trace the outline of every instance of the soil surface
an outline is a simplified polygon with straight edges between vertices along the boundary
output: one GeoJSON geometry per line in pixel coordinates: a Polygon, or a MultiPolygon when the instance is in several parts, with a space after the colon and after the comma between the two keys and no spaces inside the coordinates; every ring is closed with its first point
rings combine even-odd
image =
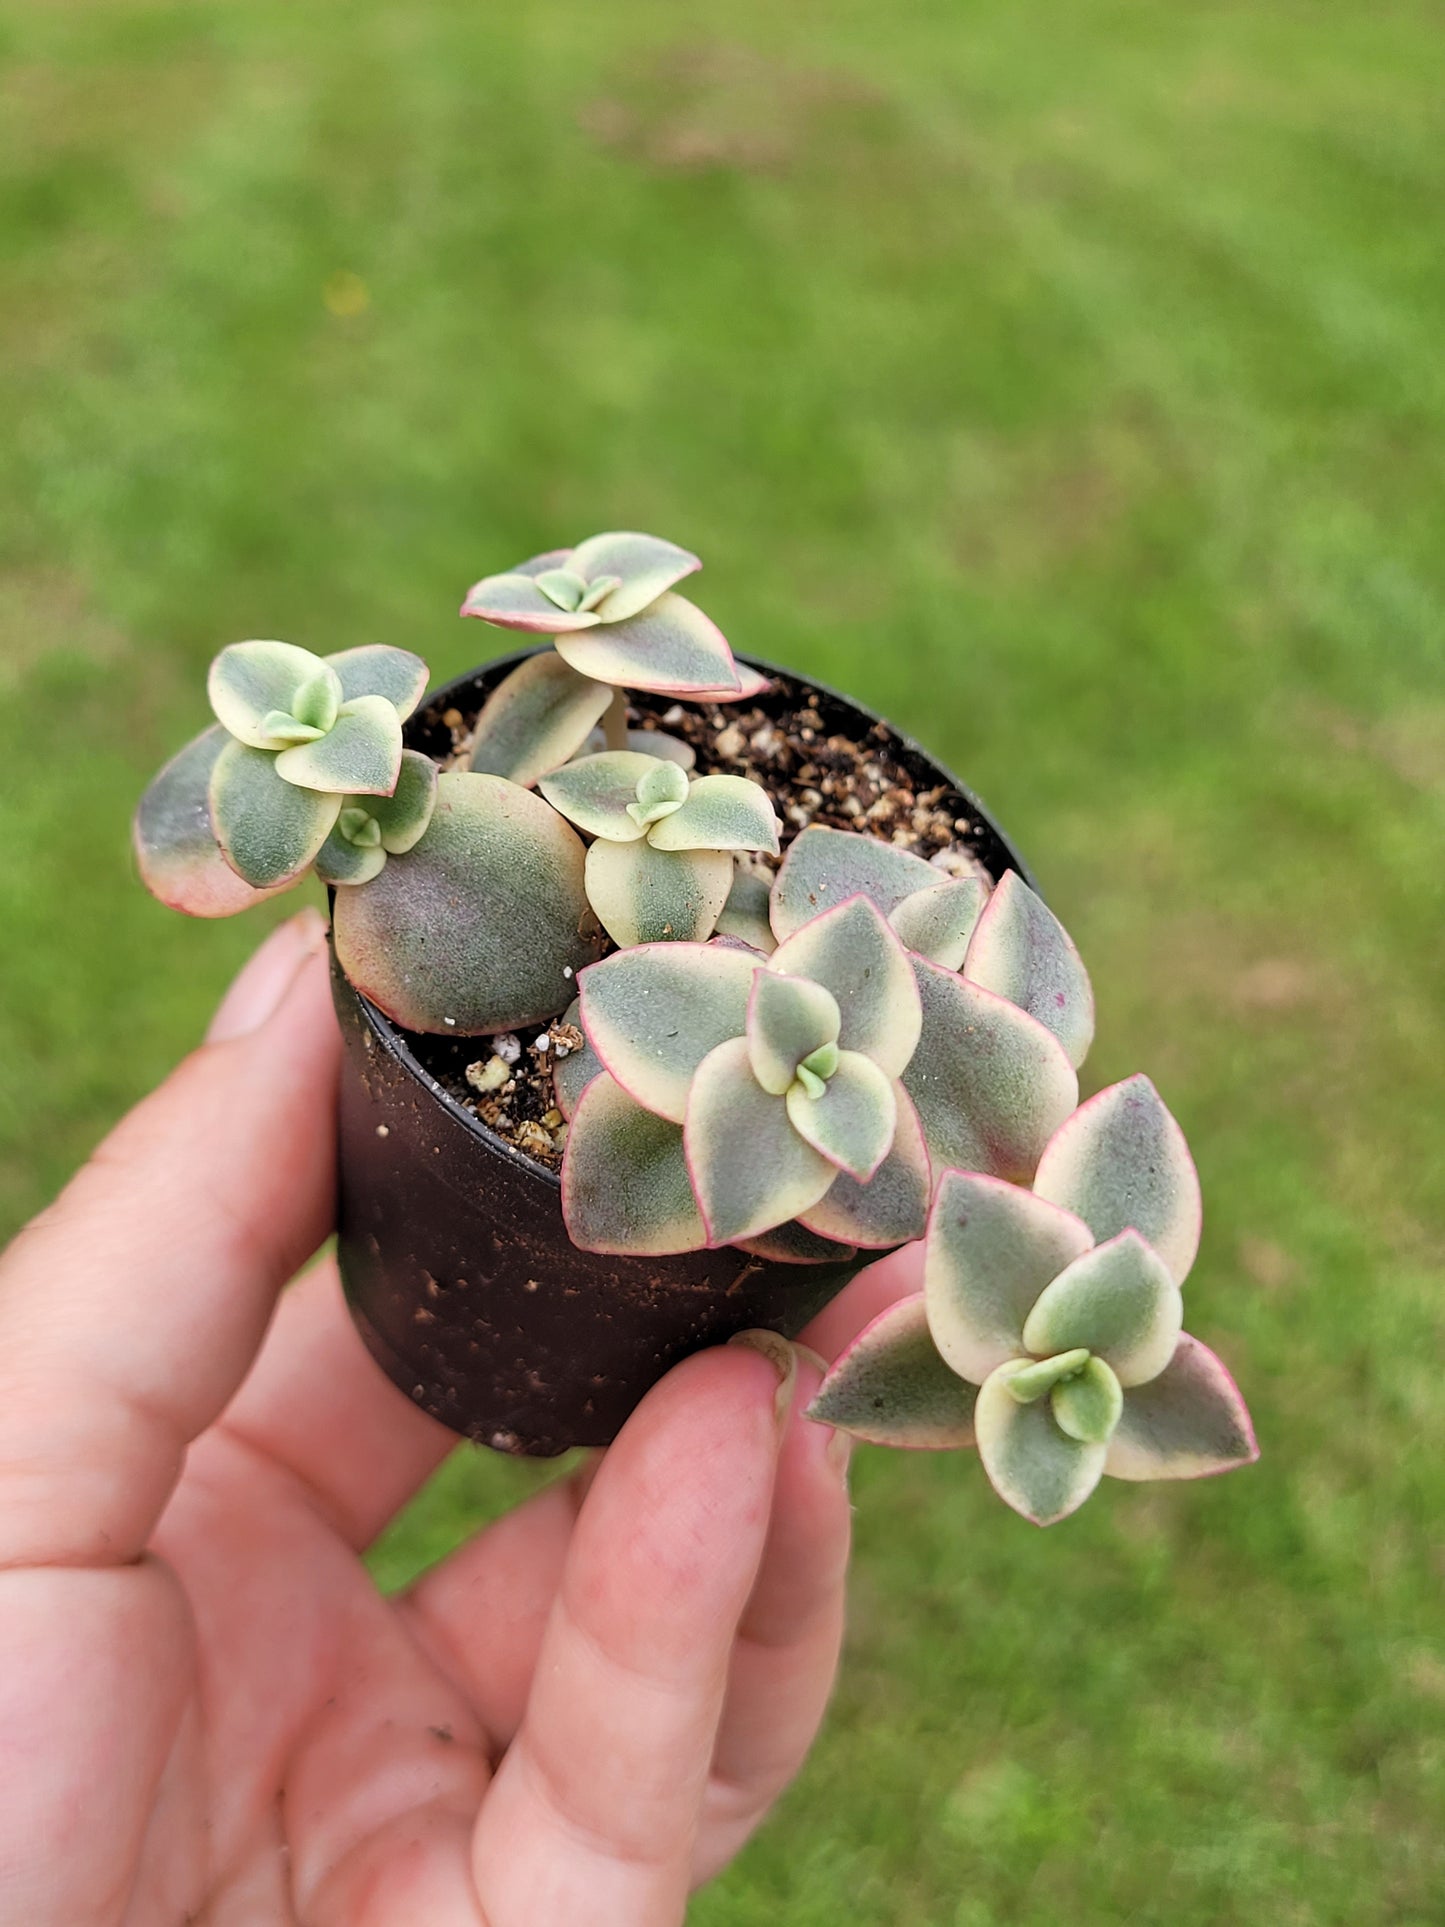
{"type": "MultiPolygon", "coordinates": [[[[695,774],[728,773],[749,777],[767,790],[780,817],[783,850],[803,828],[818,825],[868,834],[912,851],[937,866],[941,876],[997,870],[997,838],[921,753],[882,720],[857,733],[862,717],[839,700],[780,674],[767,694],[745,704],[689,704],[634,691],[628,717],[633,729],[658,730],[689,743],[696,756],[695,774]]],[[[409,1045],[420,1064],[456,1101],[507,1141],[549,1169],[559,1169],[567,1130],[556,1104],[551,1072],[558,1056],[583,1046],[581,1033],[558,1016],[551,1024],[493,1038],[454,1038],[407,1033],[409,1045]]],[[[409,725],[408,740],[434,757],[443,768],[465,768],[476,710],[433,706],[409,725]]],[[[757,857],[759,867],[776,869],[779,859],[757,857]]]]}

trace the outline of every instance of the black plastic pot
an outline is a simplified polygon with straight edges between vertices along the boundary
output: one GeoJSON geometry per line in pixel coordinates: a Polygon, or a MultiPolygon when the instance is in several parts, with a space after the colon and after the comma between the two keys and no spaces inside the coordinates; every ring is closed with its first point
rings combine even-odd
{"type": "MultiPolygon", "coordinates": [[[[563,1226],[558,1178],[483,1125],[425,1070],[413,1042],[333,969],[334,998],[346,1046],[340,1098],[339,1257],[350,1310],[369,1350],[394,1382],[428,1413],[463,1435],[508,1453],[542,1456],[610,1442],[649,1387],[681,1358],[747,1328],[769,1327],[794,1337],[876,1252],[830,1266],[801,1266],[759,1261],[731,1248],[652,1260],[600,1256],[576,1249],[563,1226]]],[[[979,801],[920,747],[890,732],[891,751],[932,785],[949,785],[975,828],[971,845],[994,876],[1025,867],[979,801]]],[[[449,741],[439,718],[450,707],[469,714],[499,677],[533,650],[522,650],[446,685],[407,727],[410,746],[437,752],[449,741]]],[[[862,741],[881,719],[847,698],[788,676],[817,701],[828,727],[862,741]]]]}

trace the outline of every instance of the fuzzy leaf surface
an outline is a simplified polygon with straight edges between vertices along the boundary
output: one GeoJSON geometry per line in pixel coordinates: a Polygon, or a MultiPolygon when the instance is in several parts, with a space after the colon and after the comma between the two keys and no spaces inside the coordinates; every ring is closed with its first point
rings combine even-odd
{"type": "Polygon", "coordinates": [[[345,837],[339,827],[333,829],[317,854],[314,864],[315,874],[323,884],[336,887],[350,887],[371,881],[387,864],[387,852],[379,843],[369,846],[359,846],[345,837]]]}
{"type": "Polygon", "coordinates": [[[278,640],[255,640],[229,645],[215,657],[208,672],[208,695],[215,716],[236,740],[256,749],[283,750],[288,741],[263,727],[266,718],[275,711],[290,715],[298,690],[327,668],[322,659],[304,649],[278,640]]]}
{"type": "Polygon", "coordinates": [[[1025,1010],[1058,1037],[1075,1069],[1084,1061],[1093,1039],[1095,1019],[1092,987],[1079,953],[1061,923],[1015,871],[1008,871],[992,893],[968,947],[963,974],[1025,1010]]]}
{"type": "Polygon", "coordinates": [[[1132,1226],[1155,1248],[1182,1286],[1198,1251],[1202,1218],[1199,1179],[1183,1133],[1147,1076],[1139,1074],[1098,1093],[1064,1121],[1040,1157],[1035,1191],[1083,1217],[1101,1243],[1132,1226]]]}
{"type": "Polygon", "coordinates": [[[527,788],[571,758],[586,742],[612,699],[606,686],[576,673],[551,650],[526,659],[491,692],[476,721],[469,763],[473,771],[501,776],[527,788]]]}
{"type": "Polygon", "coordinates": [[[620,578],[619,585],[597,606],[597,613],[603,622],[612,623],[635,616],[688,575],[702,568],[697,556],[664,539],[633,531],[614,531],[587,538],[571,552],[566,566],[590,583],[611,575],[620,578]]]}
{"type": "Polygon", "coordinates": [[[406,749],[402,754],[395,788],[389,796],[368,796],[365,800],[366,810],[379,827],[382,849],[397,856],[409,852],[425,833],[435,807],[438,783],[438,768],[429,756],[406,749]]]}
{"type": "Polygon", "coordinates": [[[389,863],[374,881],[338,895],[333,928],[338,959],[350,980],[395,1021],[411,1029],[455,1035],[489,1034],[553,1016],[575,991],[572,977],[596,957],[583,885],[583,844],[568,825],[537,796],[497,777],[449,772],[439,777],[435,809],[425,834],[403,860],[389,863]]]}
{"type": "Polygon", "coordinates": [[[900,1083],[894,1086],[896,1118],[892,1143],[886,1157],[866,1185],[843,1171],[820,1201],[799,1215],[804,1225],[822,1235],[878,1251],[917,1239],[923,1234],[929,1206],[931,1170],[917,1114],[900,1083]]]}
{"type": "MultiPolygon", "coordinates": [[[[501,627],[526,633],[559,637],[565,633],[577,632],[596,626],[600,619],[594,611],[564,611],[538,587],[535,576],[545,571],[539,568],[532,575],[519,570],[482,578],[469,589],[460,610],[462,617],[475,617],[501,627]]],[[[555,566],[555,558],[544,558],[549,565],[555,566]]]]}
{"type": "Polygon", "coordinates": [[[1118,1426],[1111,1439],[1105,1469],[1111,1476],[1130,1481],[1194,1478],[1224,1472],[1255,1461],[1258,1448],[1247,1408],[1227,1368],[1211,1350],[1188,1334],[1182,1334],[1170,1363],[1158,1377],[1127,1392],[1118,1426]]]}
{"type": "Polygon", "coordinates": [[[865,1327],[831,1367],[806,1416],[870,1443],[893,1447],[937,1450],[958,1449],[973,1445],[977,1389],[957,1377],[939,1356],[930,1333],[921,1293],[898,1301],[865,1327]]]}
{"type": "Polygon", "coordinates": [[[819,826],[804,829],[791,845],[778,874],[772,895],[772,926],[781,942],[812,920],[857,895],[865,896],[887,917],[907,896],[940,883],[940,872],[914,854],[866,835],[819,826]]]}
{"type": "Polygon", "coordinates": [[[1006,1000],[917,957],[912,964],[922,1006],[922,1029],[918,1046],[904,1074],[905,1085],[919,1110],[935,1168],[955,1167],[1028,1183],[1048,1141],[1078,1103],[1077,1075],[1057,1039],[1038,1022],[1006,1000]]]}
{"type": "Polygon", "coordinates": [[[291,886],[287,881],[262,890],[250,885],[227,863],[219,846],[210,813],[209,786],[216,760],[232,739],[221,725],[215,724],[189,743],[161,769],[142,795],[134,818],[133,843],[139,873],[147,890],[166,906],[196,917],[215,918],[236,914],[291,886]]]}
{"type": "Polygon", "coordinates": [[[429,673],[426,661],[410,651],[383,644],[368,644],[326,656],[326,663],[339,679],[343,702],[365,696],[379,696],[390,702],[403,722],[415,711],[426,691],[429,673]]]}
{"type": "Polygon", "coordinates": [[[1108,1363],[1126,1389],[1156,1377],[1172,1357],[1182,1326],[1182,1297],[1163,1259],[1131,1229],[1079,1256],[1045,1288],[1024,1324],[1024,1347],[1038,1358],[1083,1346],[1108,1363]]]}
{"type": "Polygon", "coordinates": [[[873,1061],[856,1052],[842,1051],[836,1069],[816,1098],[795,1083],[785,1095],[788,1116],[798,1134],[840,1170],[867,1186],[891,1148],[898,1114],[894,1084],[873,1061]]]}
{"type": "Polygon", "coordinates": [[[739,1036],[716,1047],[700,1064],[692,1082],[684,1128],[684,1144],[693,1186],[714,1247],[756,1236],[806,1213],[837,1177],[835,1167],[799,1137],[789,1120],[784,1100],[762,1090],[751,1071],[746,1039],[739,1036]]]}
{"type": "Polygon", "coordinates": [[[678,696],[695,696],[721,689],[735,694],[740,684],[729,645],[713,623],[684,597],[668,592],[638,615],[580,634],[558,634],[556,650],[576,671],[612,685],[678,696]]]}
{"type": "Polygon", "coordinates": [[[287,782],[306,789],[341,795],[390,795],[398,781],[403,747],[401,725],[394,707],[383,697],[363,696],[343,704],[334,726],[324,737],[287,748],[276,759],[276,774],[287,782]]]}
{"type": "Polygon", "coordinates": [[[821,1046],[838,1040],[842,1017],[833,995],[819,983],[769,970],[759,970],[754,977],[747,1015],[747,1034],[752,1071],[765,1092],[783,1096],[794,1082],[800,1062],[821,1046]]]}
{"type": "Polygon", "coordinates": [[[907,949],[944,968],[959,971],[990,892],[979,878],[947,879],[903,897],[890,914],[889,920],[907,949]]]}
{"type": "Polygon", "coordinates": [[[264,890],[296,881],[313,862],[336,822],[343,798],[302,789],[282,780],[276,771],[277,757],[232,739],[217,755],[209,782],[209,812],[225,860],[249,885],[264,890]]]}
{"type": "Polygon", "coordinates": [[[716,926],[717,934],[733,937],[752,946],[767,957],[777,948],[768,916],[770,889],[769,880],[738,864],[728,897],[716,926]]]}
{"type": "Polygon", "coordinates": [[[1092,1248],[1092,1234],[1082,1221],[1022,1189],[978,1172],[946,1171],[939,1182],[928,1223],[923,1286],[936,1344],[953,1369],[975,1384],[981,1384],[993,1370],[1024,1352],[1024,1324],[1043,1291],[1065,1268],[1092,1248]]]}
{"type": "Polygon", "coordinates": [[[668,941],[703,942],[711,936],[731,886],[733,870],[730,856],[726,852],[657,850],[646,840],[628,843],[599,839],[586,851],[586,892],[592,909],[614,941],[623,948],[668,941]]]}
{"type": "Polygon", "coordinates": [[[661,943],[615,953],[586,971],[579,981],[581,1021],[587,1036],[606,1069],[639,1103],[679,1124],[685,1120],[689,1087],[702,1060],[722,1042],[743,1036],[757,959],[719,945],[661,943]]]}
{"type": "Polygon", "coordinates": [[[1015,1510],[1041,1527],[1054,1523],[1078,1509],[1096,1488],[1102,1475],[1108,1448],[1103,1444],[1081,1442],[1065,1434],[1054,1418],[1049,1398],[1026,1404],[1017,1403],[1006,1381],[1016,1367],[1005,1363],[991,1374],[979,1391],[974,1417],[977,1444],[984,1468],[997,1493],[1015,1510]]]}
{"type": "Polygon", "coordinates": [[[569,1236],[583,1250],[639,1256],[674,1254],[703,1248],[707,1238],[688,1175],[681,1128],[641,1107],[604,1071],[586,1085],[570,1124],[562,1169],[562,1209],[569,1236]]]}
{"type": "Polygon", "coordinates": [[[830,990],[841,1011],[840,1047],[867,1055],[890,1077],[899,1076],[911,1060],[919,1040],[922,1018],[920,999],[906,951],[878,908],[860,894],[817,917],[783,941],[769,962],[769,969],[810,978],[830,990]]]}
{"type": "Polygon", "coordinates": [[[640,841],[647,832],[628,811],[636,800],[638,783],[660,764],[662,760],[629,750],[604,752],[579,759],[543,776],[537,785],[543,796],[576,826],[588,834],[623,843],[640,841]]]}
{"type": "Polygon", "coordinates": [[[1102,1359],[1092,1356],[1078,1374],[1055,1387],[1050,1404],[1055,1421],[1068,1436],[1082,1443],[1107,1443],[1117,1426],[1123,1405],[1123,1393],[1116,1375],[1102,1359]]]}
{"type": "Polygon", "coordinates": [[[779,824],[770,800],[760,785],[742,777],[716,773],[694,780],[680,808],[650,827],[649,839],[657,849],[672,850],[767,851],[776,855],[779,847],[779,824]]]}
{"type": "Polygon", "coordinates": [[[753,1255],[776,1262],[804,1265],[846,1262],[858,1255],[855,1246],[818,1236],[796,1221],[791,1221],[752,1238],[739,1241],[739,1248],[753,1255]]]}
{"type": "MultiPolygon", "coordinates": [[[[583,1048],[562,1055],[558,1050],[553,1063],[553,1081],[558,1107],[566,1120],[570,1121],[574,1115],[583,1090],[602,1070],[602,1063],[584,1034],[583,1048]]],[[[564,1014],[562,1023],[582,1030],[580,999],[574,998],[564,1014]]]]}

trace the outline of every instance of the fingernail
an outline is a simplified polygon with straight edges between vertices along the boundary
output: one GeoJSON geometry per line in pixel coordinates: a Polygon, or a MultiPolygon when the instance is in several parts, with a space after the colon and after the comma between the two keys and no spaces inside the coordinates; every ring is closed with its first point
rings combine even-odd
{"type": "Polygon", "coordinates": [[[308,907],[274,930],[238,974],[223,998],[207,1032],[207,1043],[231,1041],[257,1030],[278,1008],[303,962],[316,952],[325,941],[326,922],[314,907],[308,907]]]}
{"type": "Polygon", "coordinates": [[[825,1457],[837,1475],[846,1492],[848,1486],[849,1472],[854,1442],[851,1434],[835,1429],[831,1433],[824,1448],[825,1457]]]}
{"type": "Polygon", "coordinates": [[[797,1353],[793,1345],[779,1333],[765,1329],[750,1329],[737,1334],[727,1341],[730,1345],[753,1350],[768,1360],[778,1374],[779,1383],[775,1398],[775,1415],[780,1428],[786,1420],[792,1403],[797,1373],[797,1353]]]}

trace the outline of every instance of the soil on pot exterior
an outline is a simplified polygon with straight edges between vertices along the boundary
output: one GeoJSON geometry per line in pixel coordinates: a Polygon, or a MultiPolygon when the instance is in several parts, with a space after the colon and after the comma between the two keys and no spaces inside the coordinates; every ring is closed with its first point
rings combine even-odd
{"type": "MultiPolygon", "coordinates": [[[[726,773],[748,777],[765,787],[779,815],[783,850],[805,828],[815,825],[866,833],[911,851],[937,866],[941,876],[996,872],[996,839],[958,791],[942,783],[919,751],[884,721],[876,721],[859,741],[856,714],[803,681],[775,673],[772,690],[749,704],[687,704],[634,691],[628,719],[633,729],[660,730],[691,745],[696,755],[695,774],[726,773]]],[[[558,1017],[552,1023],[490,1039],[404,1034],[419,1063],[459,1104],[536,1163],[559,1170],[567,1130],[555,1102],[551,1070],[557,1056],[582,1047],[581,1033],[558,1017]]],[[[407,736],[445,767],[465,768],[476,711],[434,706],[413,719],[407,736]]],[[[774,869],[778,860],[758,857],[757,864],[774,869]]]]}

